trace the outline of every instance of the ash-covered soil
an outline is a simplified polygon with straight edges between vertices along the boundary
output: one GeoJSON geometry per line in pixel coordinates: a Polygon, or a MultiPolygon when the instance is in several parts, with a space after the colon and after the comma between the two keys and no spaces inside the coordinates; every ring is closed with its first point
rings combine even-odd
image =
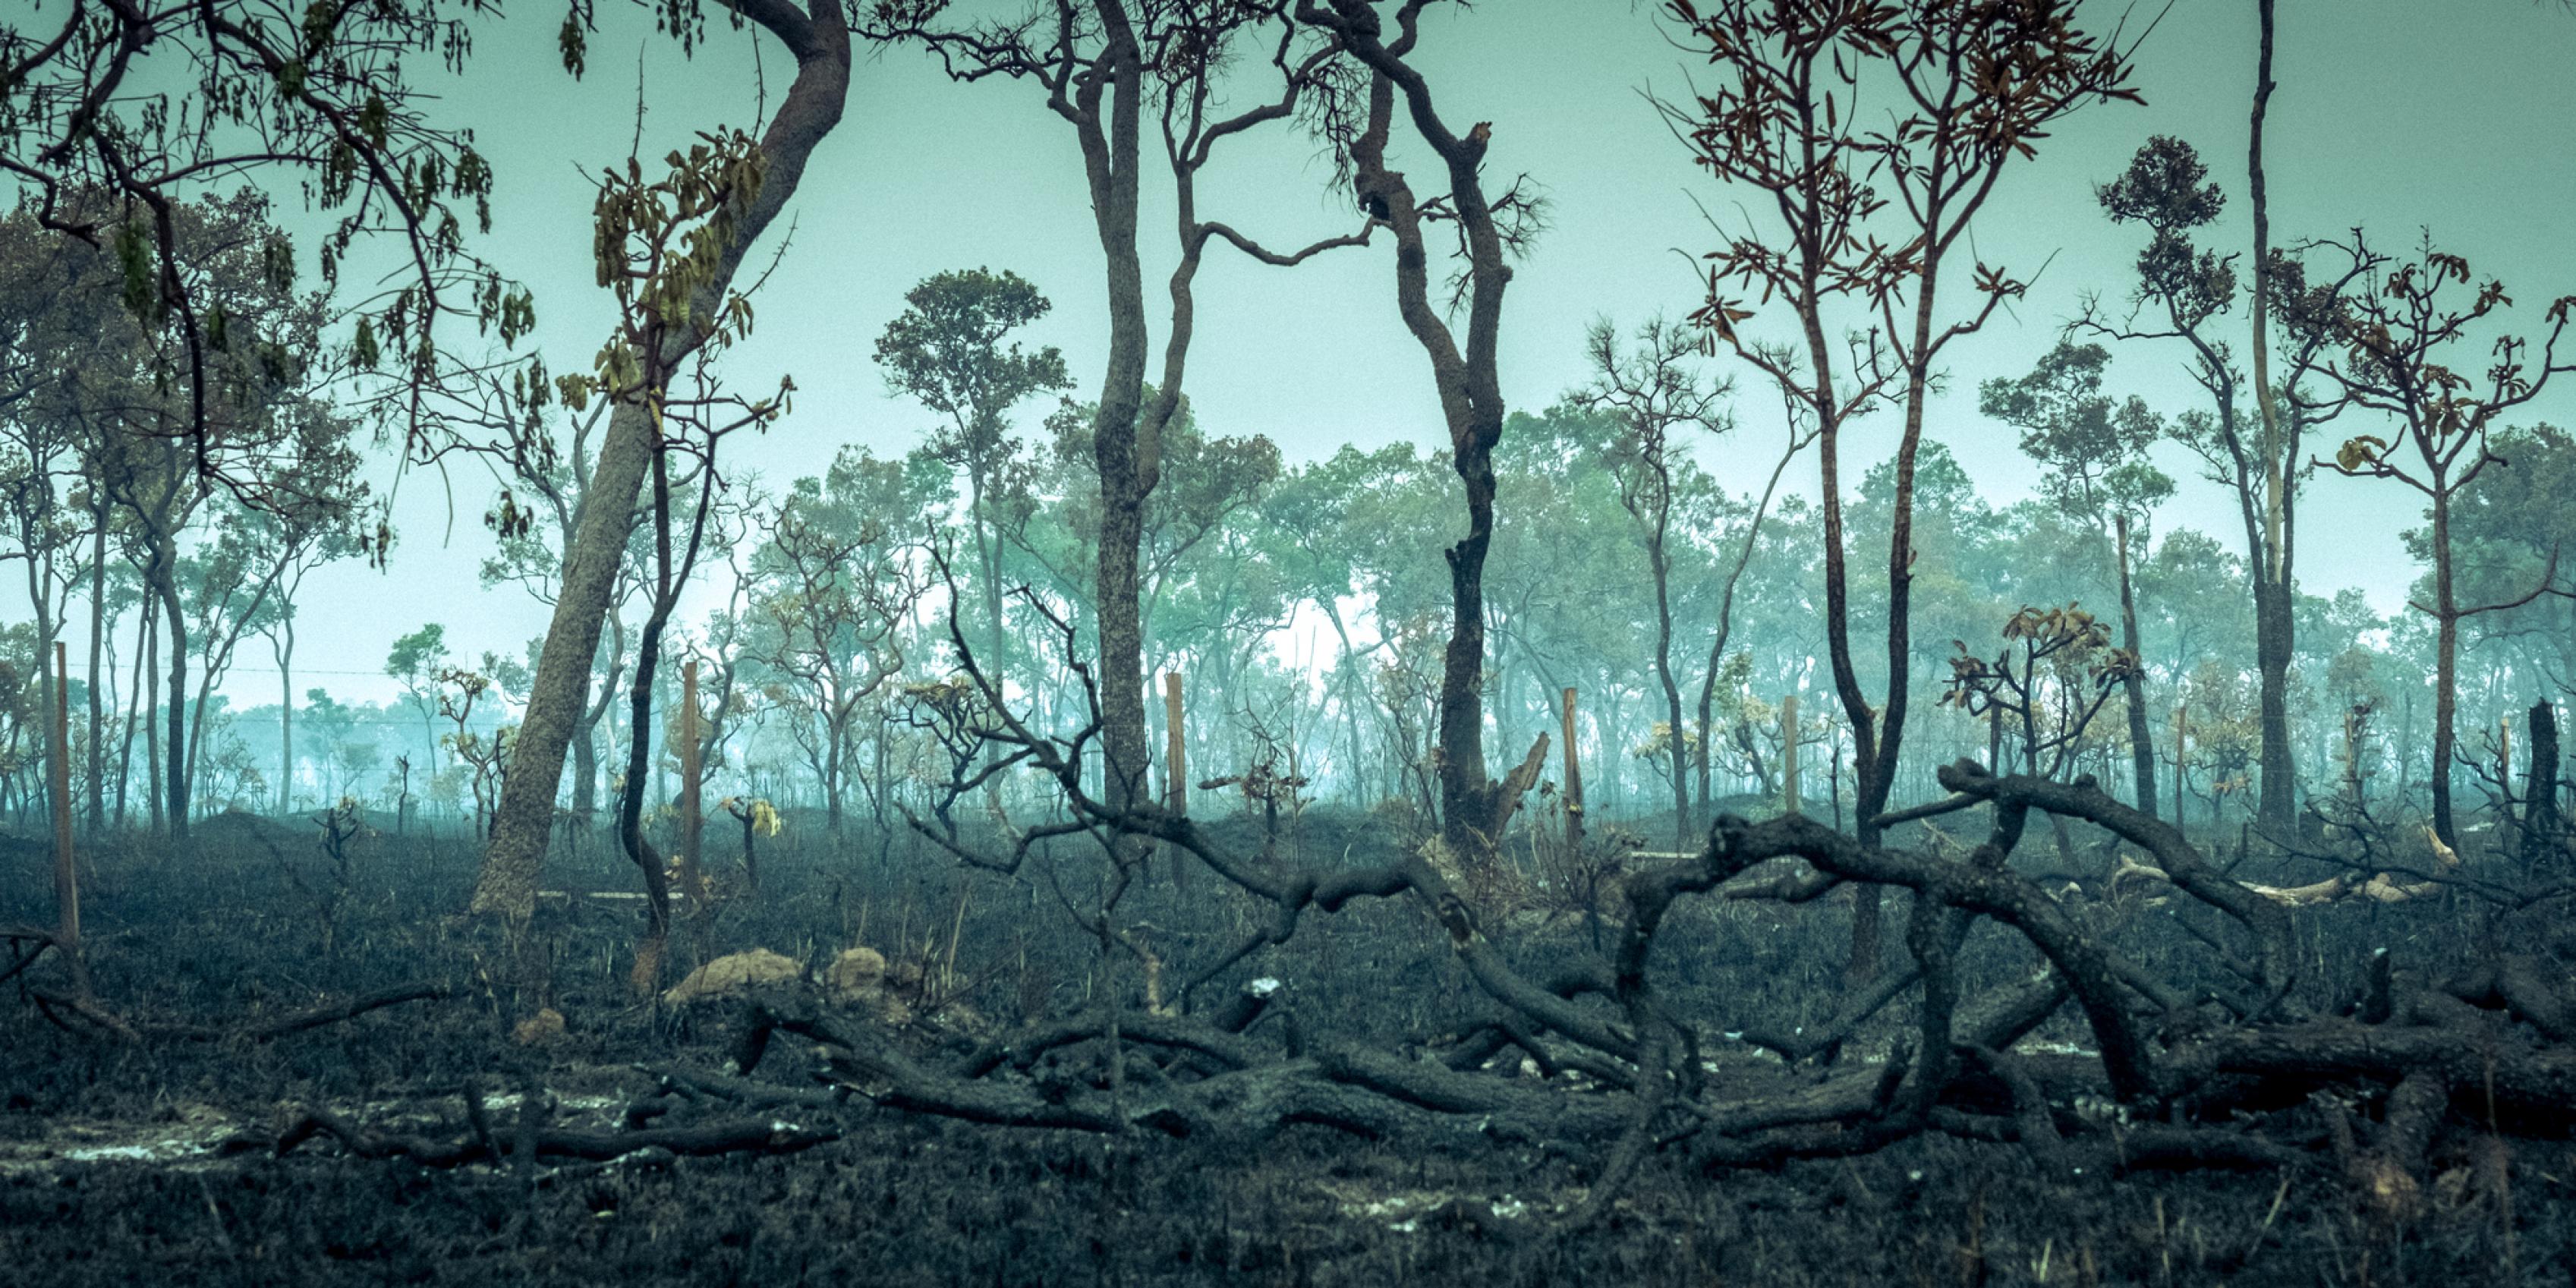
{"type": "MultiPolygon", "coordinates": [[[[1869,1156],[1704,1174],[1678,1157],[1653,1158],[1597,1227],[1561,1235],[1601,1164],[1590,1153],[1497,1142],[1364,1140],[1321,1126],[1293,1126],[1250,1152],[1167,1138],[1007,1130],[845,1101],[761,1106],[757,1114],[836,1138],[794,1151],[425,1165],[354,1156],[326,1137],[278,1155],[278,1136],[315,1109],[377,1133],[456,1142],[545,1129],[614,1132],[633,1122],[674,1127],[743,1118],[742,1106],[667,1094],[657,1071],[725,1071],[743,1017],[722,1000],[681,1008],[639,1002],[626,980],[641,914],[632,902],[579,897],[637,885],[621,857],[597,847],[553,859],[548,880],[576,897],[552,901],[538,923],[564,1031],[525,1042],[509,947],[459,919],[475,855],[466,839],[372,836],[356,848],[347,886],[295,820],[211,825],[183,863],[143,840],[105,845],[86,860],[88,950],[100,999],[137,1023],[235,1028],[411,981],[448,991],[270,1040],[108,1040],[47,1019],[13,979],[0,1020],[0,1282],[15,1284],[589,1283],[1146,1284],[2566,1284],[2576,1272],[2576,1149],[2499,1124],[2442,1136],[2422,1201],[2395,1216],[2332,1169],[2095,1169],[2071,1179],[2043,1171],[2020,1146],[1924,1135],[1869,1156]]],[[[843,948],[877,948],[920,1042],[1080,1006],[1097,947],[1068,930],[1044,883],[971,877],[904,841],[797,829],[763,851],[761,892],[731,891],[710,917],[682,920],[666,985],[710,956],[762,946],[820,971],[843,948]]],[[[1401,1051],[1437,1038],[1477,1011],[1475,991],[1418,910],[1396,902],[1325,917],[1235,974],[1277,978],[1305,1026],[1401,1051]]],[[[1736,909],[1668,930],[1669,991],[1707,1014],[1745,1014],[1794,1028],[1833,1009],[1837,917],[1736,909]]],[[[2475,933],[2458,909],[2338,909],[2303,922],[2320,990],[2352,986],[2372,943],[2428,958],[2469,951],[2475,933]]],[[[1132,909],[1179,961],[1218,954],[1238,931],[1207,876],[1179,894],[1158,883],[1132,909]]],[[[0,923],[51,918],[42,848],[9,841],[0,923]]],[[[1383,838],[1369,820],[1316,813],[1298,838],[1309,861],[1365,861],[1383,838]]],[[[1534,960],[1589,951],[1583,917],[1532,919],[1518,950],[1534,960]]],[[[2324,1111],[2285,1106],[2266,1125],[2277,1140],[2325,1153],[2324,1111]]],[[[1717,1041],[1714,1076],[1777,1077],[1775,1059],[1717,1041]]],[[[795,1087],[816,1063],[783,1039],[760,1076],[795,1087]]],[[[2079,1070],[2082,1028],[2063,1015],[2029,1045],[2058,1043],[2079,1070]]],[[[2055,1107],[2070,1120],[2106,1109],[2071,1095],[2055,1107]]]]}

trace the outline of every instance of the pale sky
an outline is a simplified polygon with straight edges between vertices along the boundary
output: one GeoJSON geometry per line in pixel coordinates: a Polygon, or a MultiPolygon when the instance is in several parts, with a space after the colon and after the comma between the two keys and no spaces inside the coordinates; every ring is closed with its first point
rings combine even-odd
{"type": "MultiPolygon", "coordinates": [[[[1028,339],[1061,346],[1086,398],[1095,395],[1106,353],[1103,272],[1073,136],[1026,84],[951,85],[924,56],[901,49],[861,55],[845,120],[819,151],[791,208],[795,238],[730,369],[746,391],[794,374],[797,412],[732,458],[778,483],[820,469],[844,442],[896,454],[917,442],[928,414],[887,394],[869,347],[910,286],[934,272],[981,265],[1020,272],[1056,303],[1028,339]]],[[[2523,302],[2509,323],[2535,331],[2547,299],[2576,290],[2576,184],[2563,82],[2576,57],[2576,16],[2525,0],[2283,0],[2267,149],[2275,242],[2366,226],[2383,249],[2405,250],[2424,227],[2523,302]]],[[[1698,174],[1639,92],[1680,93],[1688,70],[1646,6],[1623,0],[1493,0],[1426,23],[1422,60],[1450,120],[1494,122],[1488,172],[1528,171],[1552,197],[1552,226],[1510,286],[1500,350],[1511,405],[1535,411],[1584,378],[1580,338],[1593,318],[1687,312],[1700,298],[1690,257],[1712,244],[1695,200],[1723,213],[1737,199],[1698,174]]],[[[2136,81],[2149,105],[2089,107],[2006,179],[1976,228],[1979,253],[2023,277],[2048,269],[2012,316],[1951,349],[1951,390],[1930,424],[1997,504],[2025,495],[2034,475],[2006,430],[1975,414],[1976,382],[2029,369],[2089,288],[2123,298],[2142,231],[2103,220],[2091,196],[2150,134],[2176,134],[2198,147],[2231,203],[2204,245],[2250,246],[2242,189],[2255,40],[2252,0],[2176,0],[2140,53],[2136,81]]],[[[608,5],[581,83],[556,62],[554,6],[487,24],[466,78],[421,73],[447,88],[441,118],[471,125],[498,170],[494,233],[479,248],[536,290],[549,367],[582,370],[607,329],[608,303],[591,282],[589,170],[625,158],[634,135],[640,49],[647,161],[699,129],[754,124],[750,36],[711,18],[709,47],[688,63],[631,8],[608,5]]],[[[1188,390],[1211,433],[1269,435],[1293,462],[1327,455],[1342,443],[1445,442],[1423,358],[1396,318],[1384,242],[1282,272],[1213,248],[1202,276],[1188,390]]],[[[309,580],[298,670],[342,697],[387,698],[381,659],[395,636],[437,619],[459,652],[517,651],[546,627],[545,610],[515,590],[476,587],[492,480],[472,466],[404,480],[389,572],[344,563],[309,580]]],[[[1356,222],[1311,142],[1277,130],[1227,146],[1201,184],[1201,209],[1278,247],[1351,230],[1356,222]]],[[[2358,584],[2386,612],[2415,574],[2396,538],[2421,509],[2398,485],[2325,478],[2312,485],[2303,518],[2299,577],[2316,594],[2358,584]]],[[[1731,489],[1757,487],[1778,437],[1776,401],[1747,381],[1739,402],[1741,451],[1712,446],[1706,460],[1731,489]]],[[[2200,404],[2173,349],[2117,349],[2111,383],[2171,414],[2200,404]]],[[[2241,544],[2232,501],[2167,452],[2183,493],[2159,518],[2241,544]]],[[[1144,251],[1156,355],[1172,236],[1149,128],[1144,251]]],[[[1885,416],[1845,448],[1852,477],[1890,450],[1885,416]]],[[[246,668],[229,687],[243,703],[275,700],[275,676],[246,668]]],[[[2524,419],[2576,420],[2576,382],[2524,419]]],[[[763,51],[773,102],[789,65],[774,44],[763,51]]],[[[2084,12],[2104,26],[2122,10],[2096,0],[2084,12]]],[[[1790,476],[1813,495],[1812,454],[1790,476]]],[[[2130,13],[2133,31],[2158,12],[2143,2],[2130,13]]]]}

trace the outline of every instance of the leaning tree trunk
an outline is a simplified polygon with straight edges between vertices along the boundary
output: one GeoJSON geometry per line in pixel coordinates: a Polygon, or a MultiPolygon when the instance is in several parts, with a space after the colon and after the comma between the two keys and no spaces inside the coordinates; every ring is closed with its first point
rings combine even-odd
{"type": "Polygon", "coordinates": [[[598,768],[596,723],[577,731],[569,743],[573,761],[573,792],[571,810],[583,820],[583,826],[588,828],[590,818],[596,807],[596,784],[598,768]]]}
{"type": "MultiPolygon", "coordinates": [[[[584,710],[587,684],[647,467],[659,448],[658,433],[640,400],[618,404],[600,449],[512,756],[470,909],[522,923],[534,912],[537,883],[568,747],[584,710]]],[[[718,268],[691,301],[691,316],[717,317],[746,252],[795,192],[809,158],[840,118],[850,82],[851,47],[844,11],[838,0],[810,0],[810,14],[783,0],[741,0],[733,8],[781,40],[797,58],[797,75],[760,141],[764,172],[757,196],[722,247],[718,268]]],[[[667,344],[661,368],[674,369],[705,337],[684,327],[667,344]]]]}

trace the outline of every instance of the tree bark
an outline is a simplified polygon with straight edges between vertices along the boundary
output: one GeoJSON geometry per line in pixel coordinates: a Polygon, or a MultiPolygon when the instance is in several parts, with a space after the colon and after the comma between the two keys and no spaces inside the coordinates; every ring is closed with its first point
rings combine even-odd
{"type": "Polygon", "coordinates": [[[167,730],[163,792],[170,839],[183,855],[188,841],[190,792],[188,777],[190,741],[186,729],[188,634],[184,612],[175,586],[175,551],[166,537],[156,542],[149,576],[161,601],[171,648],[167,674],[167,730]]]}
{"type": "Polygon", "coordinates": [[[291,676],[291,665],[295,641],[291,617],[280,626],[283,632],[282,645],[277,652],[281,681],[281,772],[278,790],[278,810],[282,815],[292,810],[291,792],[296,761],[293,724],[294,692],[291,676]]]}
{"type": "MultiPolygon", "coordinates": [[[[1147,417],[1143,391],[1148,341],[1137,243],[1141,114],[1143,109],[1142,56],[1124,2],[1097,0],[1106,43],[1091,73],[1081,84],[1070,118],[1076,126],[1105,267],[1110,326],[1109,351],[1094,428],[1093,455],[1101,491],[1101,518],[1095,572],[1105,799],[1123,809],[1148,800],[1146,778],[1151,755],[1145,715],[1139,557],[1145,500],[1159,482],[1160,419],[1147,417]],[[1102,123],[1103,92],[1109,97],[1109,121],[1102,123]]],[[[1120,862],[1135,862],[1144,852],[1141,845],[1122,842],[1120,862]]],[[[1185,319],[1176,317],[1172,345],[1186,345],[1185,319]]],[[[1173,389],[1159,391],[1158,404],[1177,395],[1173,389]]]]}
{"type": "Polygon", "coordinates": [[[2437,467],[2432,480],[2432,523],[2431,546],[2435,573],[2436,663],[2434,728],[2429,782],[2432,800],[2432,826],[2439,840],[2456,851],[2459,843],[2452,802],[2453,762],[2456,754],[2457,658],[2460,612],[2456,597],[2450,539],[2450,490],[2437,467]]]}
{"type": "Polygon", "coordinates": [[[2157,811],[2155,781],[2153,735],[2147,718],[2142,665],[2136,662],[2142,656],[2140,636],[2132,581],[2131,522],[2126,511],[2115,514],[2115,556],[2117,560],[2124,648],[2134,661],[2124,680],[2124,686],[2138,810],[2153,817],[2157,811]]]}
{"type": "Polygon", "coordinates": [[[87,750],[87,829],[94,838],[105,829],[103,773],[103,651],[108,623],[105,611],[108,502],[104,489],[98,489],[95,510],[96,530],[93,543],[91,637],[89,653],[87,700],[90,737],[87,750]]]}
{"type": "MultiPolygon", "coordinates": [[[[585,705],[585,691],[646,470],[659,449],[658,434],[645,407],[631,400],[615,407],[596,462],[519,732],[470,909],[521,923],[530,917],[567,749],[585,705]]],[[[841,117],[850,82],[852,52],[844,12],[837,0],[810,0],[810,13],[784,0],[741,0],[734,10],[780,39],[797,59],[796,77],[760,142],[765,168],[759,193],[722,249],[718,269],[692,302],[693,316],[716,317],[746,253],[793,195],[812,153],[841,117]]],[[[664,366],[673,366],[705,339],[693,328],[676,332],[664,366]]]]}
{"type": "Polygon", "coordinates": [[[2268,295],[2269,224],[2263,148],[2265,115],[2274,84],[2271,73],[2274,44],[2274,0],[2257,0],[2260,34],[2256,88],[2253,99],[2249,149],[2249,194],[2254,235],[2251,301],[2251,366],[2261,430],[2265,493],[2262,548],[2254,553],[2264,564],[2257,582],[2257,624],[2261,685],[2261,752],[2258,815],[2264,828],[2286,839],[2295,823],[2295,768],[2288,730],[2285,677],[2294,651],[2293,586],[2289,548],[2290,488],[2295,481],[2282,439],[2281,417],[2269,376],[2268,295]]]}
{"type": "Polygon", "coordinates": [[[2521,857],[2527,873],[2553,865],[2553,856],[2563,853],[2557,845],[2562,828],[2558,800],[2560,743],[2554,703],[2542,701],[2529,709],[2527,726],[2530,760],[2526,781],[2521,857]]]}

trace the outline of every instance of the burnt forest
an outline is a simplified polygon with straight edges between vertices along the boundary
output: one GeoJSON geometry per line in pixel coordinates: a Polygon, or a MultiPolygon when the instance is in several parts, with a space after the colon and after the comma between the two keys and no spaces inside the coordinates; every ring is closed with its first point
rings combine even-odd
{"type": "Polygon", "coordinates": [[[2461,0],[10,0],[0,10],[0,1278],[13,1285],[1745,1285],[2563,1285],[2576,1280],[2576,776],[2576,170],[2565,95],[2576,2],[2461,0]]]}

